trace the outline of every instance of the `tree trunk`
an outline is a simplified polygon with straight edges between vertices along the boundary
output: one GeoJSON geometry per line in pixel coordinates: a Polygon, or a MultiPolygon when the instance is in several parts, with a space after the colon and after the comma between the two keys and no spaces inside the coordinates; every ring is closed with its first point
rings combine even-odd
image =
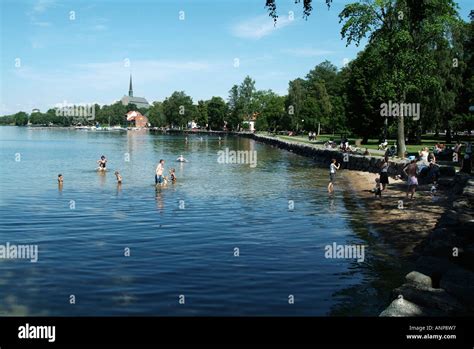
{"type": "Polygon", "coordinates": [[[402,115],[397,117],[397,123],[397,154],[400,158],[404,158],[406,149],[405,142],[404,121],[404,116],[402,115]]]}
{"type": "Polygon", "coordinates": [[[321,135],[320,134],[320,124],[318,121],[318,129],[317,136],[321,135]]]}

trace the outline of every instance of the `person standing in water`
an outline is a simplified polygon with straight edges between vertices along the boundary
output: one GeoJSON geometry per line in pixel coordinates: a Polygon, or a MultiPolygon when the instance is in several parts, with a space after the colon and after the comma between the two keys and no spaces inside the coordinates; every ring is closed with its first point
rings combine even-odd
{"type": "Polygon", "coordinates": [[[97,161],[97,162],[99,165],[98,171],[99,170],[105,171],[106,170],[106,166],[107,160],[105,156],[103,154],[100,159],[100,160],[97,161]]]}
{"type": "Polygon", "coordinates": [[[340,164],[336,165],[337,164],[336,159],[332,159],[331,161],[330,168],[330,181],[328,185],[328,192],[331,193],[334,191],[334,184],[335,180],[336,172],[340,168],[340,164]]]}
{"type": "Polygon", "coordinates": [[[165,161],[162,159],[161,158],[156,168],[155,175],[155,183],[156,185],[160,184],[160,186],[163,182],[163,178],[164,166],[165,161]]]}
{"type": "Polygon", "coordinates": [[[119,172],[120,171],[115,171],[116,181],[117,179],[117,184],[122,184],[122,177],[119,172]]]}

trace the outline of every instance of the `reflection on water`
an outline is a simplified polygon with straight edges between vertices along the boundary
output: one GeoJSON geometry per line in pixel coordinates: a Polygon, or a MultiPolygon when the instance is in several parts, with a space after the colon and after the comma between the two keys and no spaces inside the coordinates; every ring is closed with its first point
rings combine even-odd
{"type": "Polygon", "coordinates": [[[71,130],[1,127],[0,132],[0,216],[0,245],[7,242],[39,244],[39,263],[0,259],[0,313],[11,315],[228,315],[376,315],[386,302],[391,283],[397,281],[403,267],[396,257],[365,224],[365,212],[340,179],[334,195],[327,195],[327,169],[316,168],[311,160],[245,138],[189,135],[185,137],[137,132],[91,132],[71,130]],[[324,258],[324,246],[334,243],[367,245],[365,263],[344,259],[324,258]],[[258,152],[258,166],[217,163],[218,151],[227,148],[231,150],[254,150],[258,152]],[[165,175],[172,166],[176,169],[177,183],[156,188],[154,184],[155,166],[162,157],[166,161],[165,175]],[[109,173],[97,173],[94,161],[102,154],[107,156],[109,173]],[[57,188],[54,180],[58,173],[63,173],[66,184],[57,188]],[[113,173],[119,169],[124,181],[118,186],[113,173]],[[186,294],[186,306],[177,304],[179,294],[186,294]],[[78,301],[73,307],[67,301],[72,293],[78,301]],[[180,154],[190,161],[186,163],[174,162],[180,154]],[[22,162],[14,162],[14,153],[22,153],[22,162]],[[35,173],[26,182],[19,173],[35,173]],[[295,304],[288,305],[289,294],[295,295],[295,304]],[[123,251],[130,247],[131,257],[125,257],[123,251]],[[234,256],[234,248],[240,249],[239,257],[234,256]],[[289,209],[290,199],[295,207],[289,209]]]}

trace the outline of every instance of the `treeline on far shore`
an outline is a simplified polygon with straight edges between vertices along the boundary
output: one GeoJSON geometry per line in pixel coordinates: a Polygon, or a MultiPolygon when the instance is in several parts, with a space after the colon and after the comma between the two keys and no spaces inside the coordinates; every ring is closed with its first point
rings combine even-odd
{"type": "MultiPolygon", "coordinates": [[[[147,117],[152,127],[186,128],[192,120],[199,127],[214,130],[238,131],[247,129],[252,122],[256,130],[276,132],[285,131],[341,134],[359,136],[365,144],[369,138],[397,138],[398,153],[404,155],[406,140],[421,141],[421,136],[428,131],[445,134],[446,142],[450,143],[453,134],[474,130],[474,11],[471,11],[469,22],[460,18],[457,7],[451,0],[436,0],[436,6],[419,7],[418,2],[399,1],[347,4],[339,15],[342,24],[341,35],[349,43],[359,44],[364,37],[369,41],[355,58],[339,69],[328,60],[318,64],[304,76],[290,81],[287,94],[282,97],[271,90],[257,90],[253,79],[247,76],[240,85],[231,86],[227,100],[217,97],[195,102],[183,91],[175,91],[163,101],[154,101],[149,109],[138,110],[147,117]]],[[[119,102],[111,105],[94,106],[94,117],[81,120],[59,115],[54,108],[40,114],[21,112],[0,118],[0,124],[32,125],[56,125],[69,126],[77,122],[92,124],[126,125],[126,112],[137,109],[135,105],[123,105],[119,102]]]]}

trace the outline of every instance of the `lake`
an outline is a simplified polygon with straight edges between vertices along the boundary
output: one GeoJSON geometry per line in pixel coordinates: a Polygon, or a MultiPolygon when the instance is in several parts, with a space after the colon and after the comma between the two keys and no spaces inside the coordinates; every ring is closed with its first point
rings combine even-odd
{"type": "Polygon", "coordinates": [[[26,259],[0,259],[0,315],[44,315],[48,316],[119,315],[216,316],[270,315],[301,316],[350,315],[377,315],[388,304],[390,290],[401,283],[404,268],[395,252],[381,242],[377,235],[365,222],[365,209],[353,193],[344,173],[338,174],[335,196],[327,196],[328,168],[317,168],[313,160],[244,138],[233,136],[189,135],[186,143],[184,135],[165,135],[146,131],[106,132],[54,128],[0,127],[0,244],[37,245],[39,258],[35,264],[26,259]],[[364,262],[346,258],[325,258],[325,246],[333,244],[366,245],[364,262]],[[257,165],[218,163],[218,151],[225,150],[257,151],[257,165]],[[154,185],[154,170],[160,158],[166,160],[165,169],[175,168],[178,181],[157,190],[154,185]],[[103,154],[108,158],[108,172],[98,174],[96,161],[103,154]],[[117,186],[113,170],[119,170],[123,177],[123,185],[117,186]],[[60,172],[65,177],[62,188],[58,187],[57,176],[60,172]],[[180,154],[189,160],[186,164],[174,162],[180,154]]]}

